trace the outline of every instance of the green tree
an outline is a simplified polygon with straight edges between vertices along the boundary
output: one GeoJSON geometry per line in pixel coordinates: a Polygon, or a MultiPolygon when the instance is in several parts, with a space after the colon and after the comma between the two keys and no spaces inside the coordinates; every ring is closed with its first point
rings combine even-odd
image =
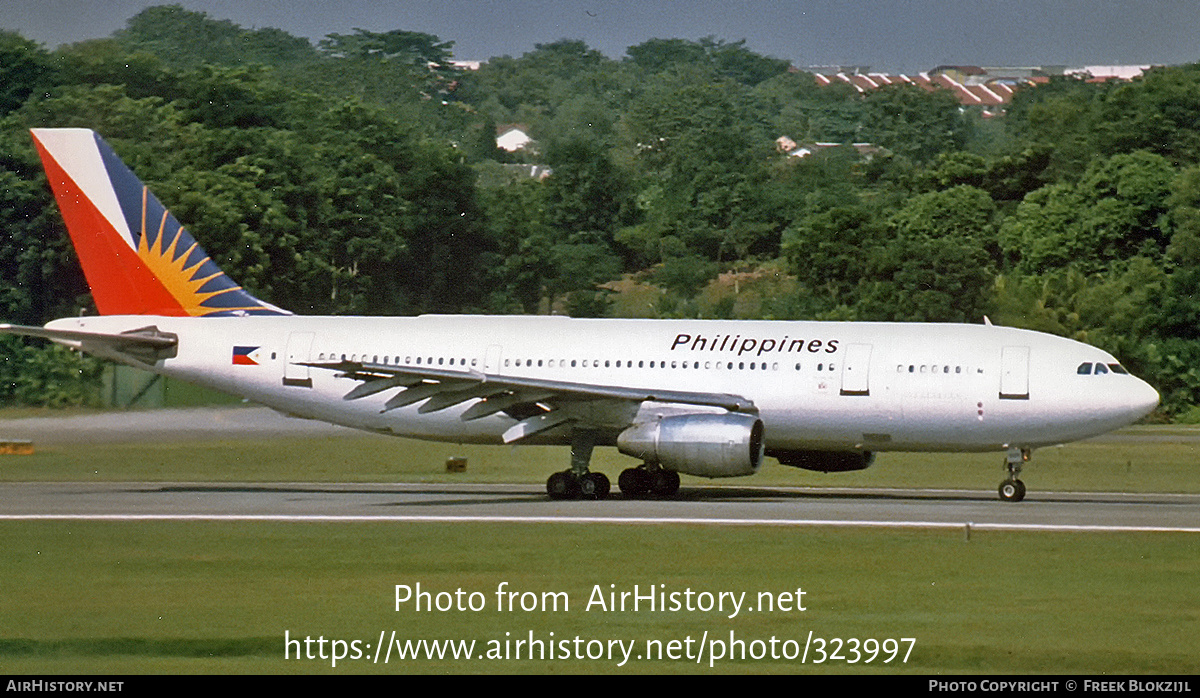
{"type": "Polygon", "coordinates": [[[871,251],[869,283],[862,295],[867,317],[906,321],[977,322],[982,318],[993,275],[990,249],[994,248],[994,225],[995,205],[984,191],[968,186],[960,186],[948,190],[920,195],[911,199],[890,220],[891,240],[871,251]]]}
{"type": "Polygon", "coordinates": [[[799,219],[784,232],[783,251],[787,258],[789,271],[817,297],[823,310],[852,305],[858,301],[858,288],[871,272],[869,256],[877,247],[886,243],[887,227],[873,212],[859,202],[848,202],[799,219]]]}
{"type": "Polygon", "coordinates": [[[711,71],[722,78],[729,79],[744,85],[753,86],[788,71],[790,65],[789,61],[761,56],[745,48],[746,41],[727,42],[710,35],[696,42],[682,39],[652,39],[626,49],[626,53],[632,63],[648,73],[658,73],[683,66],[711,71]]]}
{"type": "Polygon", "coordinates": [[[40,46],[12,32],[0,31],[0,116],[20,107],[31,95],[50,86],[56,77],[51,58],[40,46]]]}
{"type": "Polygon", "coordinates": [[[132,53],[141,52],[155,55],[171,67],[178,69],[190,69],[206,64],[227,65],[243,65],[247,63],[278,65],[315,59],[316,53],[307,39],[295,37],[275,28],[246,30],[231,21],[214,19],[206,13],[187,10],[179,5],[150,6],[130,18],[125,28],[115,33],[113,37],[132,53]]]}
{"type": "Polygon", "coordinates": [[[970,132],[969,122],[962,115],[956,98],[947,90],[935,90],[927,92],[916,86],[894,85],[870,91],[863,96],[863,121],[858,140],[874,143],[922,164],[943,152],[961,149],[968,139],[970,132]]]}
{"type": "Polygon", "coordinates": [[[655,240],[670,235],[683,241],[691,251],[714,261],[728,261],[751,249],[764,248],[777,251],[779,233],[784,226],[763,203],[774,147],[763,120],[750,109],[743,90],[728,82],[696,82],[681,74],[664,80],[633,102],[621,123],[621,150],[626,153],[636,186],[644,188],[637,204],[646,221],[635,236],[643,241],[637,245],[645,253],[653,249],[655,240]]]}
{"type": "Polygon", "coordinates": [[[1160,258],[1170,236],[1167,200],[1175,173],[1168,161],[1160,155],[1140,151],[1095,161],[1077,184],[1057,183],[1048,185],[1027,195],[1000,230],[1000,245],[1022,273],[1040,272],[1071,265],[1087,273],[1097,272],[1111,261],[1141,255],[1160,258]]]}

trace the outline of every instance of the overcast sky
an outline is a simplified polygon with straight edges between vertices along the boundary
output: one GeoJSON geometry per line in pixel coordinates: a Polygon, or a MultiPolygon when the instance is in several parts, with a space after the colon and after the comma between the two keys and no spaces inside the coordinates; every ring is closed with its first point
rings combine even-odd
{"type": "MultiPolygon", "coordinates": [[[[750,50],[791,61],[796,65],[868,65],[881,72],[920,72],[941,64],[988,65],[1055,65],[1176,64],[1200,61],[1200,3],[1195,0],[974,0],[687,0],[177,0],[179,5],[248,27],[275,27],[315,41],[330,33],[350,33],[355,27],[379,32],[396,29],[427,32],[454,43],[456,59],[481,60],[500,55],[519,56],[539,44],[564,38],[580,40],[616,59],[629,47],[654,37],[696,39],[711,35],[727,41],[746,39],[750,50]]],[[[61,44],[110,35],[144,7],[168,3],[149,0],[0,0],[0,26],[53,48],[61,44]]]]}

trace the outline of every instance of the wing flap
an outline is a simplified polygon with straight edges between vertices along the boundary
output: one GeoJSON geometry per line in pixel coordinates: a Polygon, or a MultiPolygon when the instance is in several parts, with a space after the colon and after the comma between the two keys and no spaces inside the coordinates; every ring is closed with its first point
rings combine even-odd
{"type": "Polygon", "coordinates": [[[563,381],[528,377],[487,374],[464,368],[459,370],[418,366],[407,366],[350,361],[304,362],[309,367],[334,371],[361,382],[343,397],[347,400],[355,400],[399,388],[399,392],[384,402],[383,412],[423,402],[418,408],[418,414],[429,414],[472,400],[478,400],[459,416],[465,422],[505,412],[520,420],[505,432],[504,441],[511,442],[526,438],[571,421],[591,421],[578,408],[581,404],[617,401],[627,403],[657,402],[720,408],[733,412],[756,413],[757,409],[751,400],[734,394],[654,389],[563,381]]]}
{"type": "Polygon", "coordinates": [[[574,418],[560,409],[533,416],[520,421],[505,431],[502,437],[505,444],[523,439],[553,428],[573,419],[574,418]]]}
{"type": "MultiPolygon", "coordinates": [[[[523,390],[548,391],[561,399],[581,399],[586,400],[602,398],[644,402],[648,401],[699,405],[722,408],[734,412],[756,412],[755,406],[751,400],[735,394],[656,389],[560,381],[537,378],[486,374],[471,370],[458,370],[343,361],[331,362],[308,362],[302,365],[341,372],[344,376],[366,381],[405,376],[431,381],[450,381],[487,384],[511,391],[523,390]]],[[[360,386],[346,396],[352,395],[364,385],[360,386]]],[[[381,392],[389,387],[380,387],[381,392]]]]}

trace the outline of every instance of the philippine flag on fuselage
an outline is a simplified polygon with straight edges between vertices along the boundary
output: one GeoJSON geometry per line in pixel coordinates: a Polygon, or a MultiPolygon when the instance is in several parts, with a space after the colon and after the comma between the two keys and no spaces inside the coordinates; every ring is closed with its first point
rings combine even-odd
{"type": "Polygon", "coordinates": [[[255,346],[251,347],[247,346],[234,346],[232,354],[232,365],[259,365],[251,356],[259,347],[255,346]]]}

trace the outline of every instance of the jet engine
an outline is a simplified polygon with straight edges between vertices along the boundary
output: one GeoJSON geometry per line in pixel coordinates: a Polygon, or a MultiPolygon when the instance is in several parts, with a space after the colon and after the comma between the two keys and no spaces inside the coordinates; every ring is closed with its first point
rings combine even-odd
{"type": "Polygon", "coordinates": [[[862,470],[870,466],[874,459],[874,453],[866,451],[848,451],[772,450],[766,454],[773,457],[783,465],[809,470],[823,472],[844,472],[862,470]]]}
{"type": "Polygon", "coordinates": [[[617,444],[620,452],[677,472],[711,478],[749,475],[758,471],[762,461],[764,445],[762,421],[752,415],[729,413],[725,414],[700,414],[669,416],[631,426],[618,435],[617,444]]]}

